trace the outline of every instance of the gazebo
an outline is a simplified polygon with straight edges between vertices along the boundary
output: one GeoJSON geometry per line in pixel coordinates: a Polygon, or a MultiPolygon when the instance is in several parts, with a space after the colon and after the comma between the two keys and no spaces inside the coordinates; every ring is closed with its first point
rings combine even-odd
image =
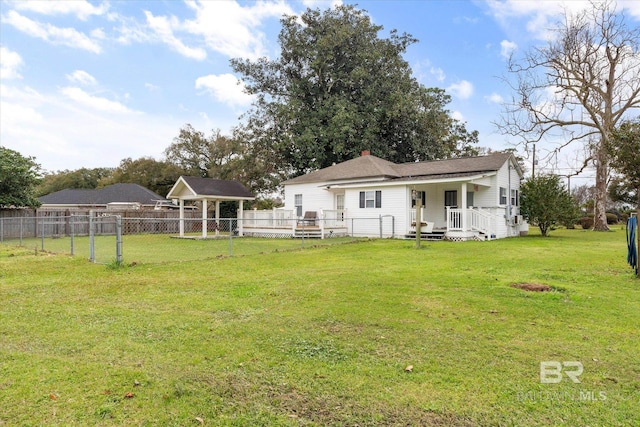
{"type": "MultiPolygon", "coordinates": [[[[215,203],[215,215],[216,221],[219,220],[220,206],[220,201],[239,201],[238,221],[239,223],[239,235],[242,236],[243,202],[256,199],[242,184],[236,181],[225,180],[188,176],[181,176],[176,182],[167,195],[167,199],[175,199],[179,200],[179,206],[180,218],[179,231],[180,237],[184,237],[184,201],[199,201],[202,205],[202,238],[207,238],[207,214],[208,202],[211,201],[215,203]]],[[[219,233],[216,226],[216,235],[219,233]]]]}

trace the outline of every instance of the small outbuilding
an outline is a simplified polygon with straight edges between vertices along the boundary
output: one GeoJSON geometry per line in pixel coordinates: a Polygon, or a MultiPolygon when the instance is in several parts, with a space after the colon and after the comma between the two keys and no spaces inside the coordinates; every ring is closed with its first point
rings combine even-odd
{"type": "MultiPolygon", "coordinates": [[[[220,212],[220,202],[225,201],[239,201],[238,218],[238,232],[241,237],[243,233],[243,205],[244,201],[251,201],[256,198],[240,183],[236,181],[215,179],[190,176],[181,176],[176,182],[167,195],[167,199],[177,199],[179,202],[180,218],[180,224],[179,229],[180,237],[184,237],[184,215],[185,201],[191,201],[200,202],[202,207],[202,238],[207,238],[207,208],[210,201],[215,203],[215,220],[218,221],[220,212]]],[[[215,232],[218,235],[218,226],[215,232]]]]}

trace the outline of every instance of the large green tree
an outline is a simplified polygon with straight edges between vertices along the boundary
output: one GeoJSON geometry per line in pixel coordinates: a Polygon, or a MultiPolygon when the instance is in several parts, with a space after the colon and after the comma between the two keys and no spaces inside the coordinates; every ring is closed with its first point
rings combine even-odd
{"type": "Polygon", "coordinates": [[[0,146],[0,207],[38,207],[40,203],[36,196],[36,187],[40,181],[41,177],[41,172],[40,165],[36,163],[34,157],[25,157],[16,151],[0,146]]]}
{"type": "Polygon", "coordinates": [[[213,177],[223,179],[229,178],[236,163],[242,155],[243,147],[235,139],[221,134],[219,129],[214,129],[209,137],[205,133],[194,128],[189,123],[179,130],[179,134],[165,151],[166,160],[180,168],[190,175],[204,177],[213,177]]]}
{"type": "Polygon", "coordinates": [[[531,224],[539,227],[542,236],[547,236],[552,227],[558,224],[571,224],[578,218],[578,209],[575,201],[560,179],[558,175],[537,175],[526,180],[522,185],[520,189],[521,193],[520,200],[520,211],[524,218],[531,224]]]}
{"type": "Polygon", "coordinates": [[[185,174],[184,170],[176,165],[165,161],[159,161],[149,157],[143,157],[135,160],[128,158],[122,160],[117,168],[107,177],[100,180],[99,185],[101,187],[117,183],[133,183],[138,184],[164,197],[166,196],[179,177],[185,174]]]}
{"type": "Polygon", "coordinates": [[[37,188],[37,193],[39,196],[48,194],[65,189],[94,189],[99,186],[99,182],[113,173],[113,168],[81,168],[76,170],[67,170],[46,174],[37,188]]]}
{"type": "Polygon", "coordinates": [[[627,202],[635,204],[640,211],[640,117],[635,120],[625,122],[612,133],[610,150],[611,156],[611,164],[615,171],[619,173],[618,181],[620,192],[626,196],[620,199],[627,202]]]}
{"type": "Polygon", "coordinates": [[[513,79],[508,81],[514,89],[512,100],[506,104],[502,118],[497,124],[503,132],[520,138],[527,151],[530,144],[543,140],[555,144],[550,153],[551,158],[556,158],[558,152],[576,144],[583,144],[585,155],[581,169],[592,165],[596,172],[595,213],[594,231],[608,231],[606,216],[607,184],[610,178],[610,158],[611,136],[614,129],[628,117],[632,109],[640,107],[640,26],[627,24],[625,16],[616,10],[615,2],[607,0],[602,2],[593,0],[587,8],[576,13],[566,12],[550,30],[549,40],[545,45],[535,46],[521,56],[514,56],[508,66],[513,79]]]}
{"type": "Polygon", "coordinates": [[[248,92],[257,96],[253,107],[245,116],[241,131],[245,143],[253,150],[257,150],[272,163],[278,164],[285,175],[293,176],[356,157],[363,149],[394,162],[403,162],[452,157],[474,152],[473,144],[477,142],[477,132],[468,132],[464,124],[454,119],[446,108],[451,98],[441,89],[427,88],[418,83],[403,56],[407,47],[418,41],[411,36],[391,30],[388,38],[378,37],[382,27],[372,23],[366,12],[348,4],[323,11],[309,9],[300,16],[284,16],[279,36],[280,56],[274,60],[263,58],[257,60],[231,59],[232,68],[241,75],[248,92]]]}
{"type": "Polygon", "coordinates": [[[232,137],[221,134],[220,130],[216,129],[208,136],[203,132],[195,129],[189,123],[179,130],[179,134],[165,151],[167,162],[183,170],[185,174],[211,178],[235,180],[242,183],[255,194],[268,195],[274,192],[282,177],[277,166],[282,163],[275,159],[273,151],[267,150],[262,146],[252,144],[251,137],[240,129],[236,129],[232,137]]]}

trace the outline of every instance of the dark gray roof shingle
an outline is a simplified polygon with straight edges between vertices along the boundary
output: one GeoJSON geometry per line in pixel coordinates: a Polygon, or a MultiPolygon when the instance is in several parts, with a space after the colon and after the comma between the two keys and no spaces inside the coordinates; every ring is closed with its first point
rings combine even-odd
{"type": "Polygon", "coordinates": [[[165,198],[137,184],[121,183],[98,189],[67,189],[48,194],[39,198],[40,202],[44,204],[79,205],[105,205],[109,203],[120,202],[137,202],[146,205],[152,205],[159,200],[166,200],[165,198]]]}
{"type": "Polygon", "coordinates": [[[254,196],[240,183],[236,181],[215,179],[190,176],[183,176],[181,177],[194,192],[199,195],[210,196],[238,197],[239,198],[254,198],[254,196]]]}
{"type": "Polygon", "coordinates": [[[282,184],[296,184],[330,182],[336,181],[360,179],[383,178],[389,180],[438,176],[496,171],[513,155],[509,153],[494,153],[485,156],[469,157],[411,163],[397,164],[387,161],[372,155],[365,155],[285,181],[282,184]]]}

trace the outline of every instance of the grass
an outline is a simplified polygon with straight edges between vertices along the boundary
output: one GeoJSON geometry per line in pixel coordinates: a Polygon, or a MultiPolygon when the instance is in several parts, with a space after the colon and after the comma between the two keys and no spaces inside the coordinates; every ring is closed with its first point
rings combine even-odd
{"type": "MultiPolygon", "coordinates": [[[[596,233],[574,230],[556,230],[547,239],[537,236],[488,242],[426,243],[417,251],[409,241],[376,240],[282,252],[267,251],[251,256],[212,258],[191,261],[129,264],[134,245],[125,241],[125,266],[89,264],[84,258],[37,252],[32,249],[0,246],[0,425],[319,425],[428,425],[443,426],[510,425],[623,426],[640,424],[640,367],[638,363],[640,284],[625,263],[625,232],[596,233]],[[560,384],[540,384],[541,361],[579,361],[585,366],[578,385],[565,378],[560,384]],[[510,287],[512,283],[538,283],[552,286],[553,292],[532,293],[510,287]]],[[[174,252],[209,242],[170,241],[162,251],[174,252]]]]}

